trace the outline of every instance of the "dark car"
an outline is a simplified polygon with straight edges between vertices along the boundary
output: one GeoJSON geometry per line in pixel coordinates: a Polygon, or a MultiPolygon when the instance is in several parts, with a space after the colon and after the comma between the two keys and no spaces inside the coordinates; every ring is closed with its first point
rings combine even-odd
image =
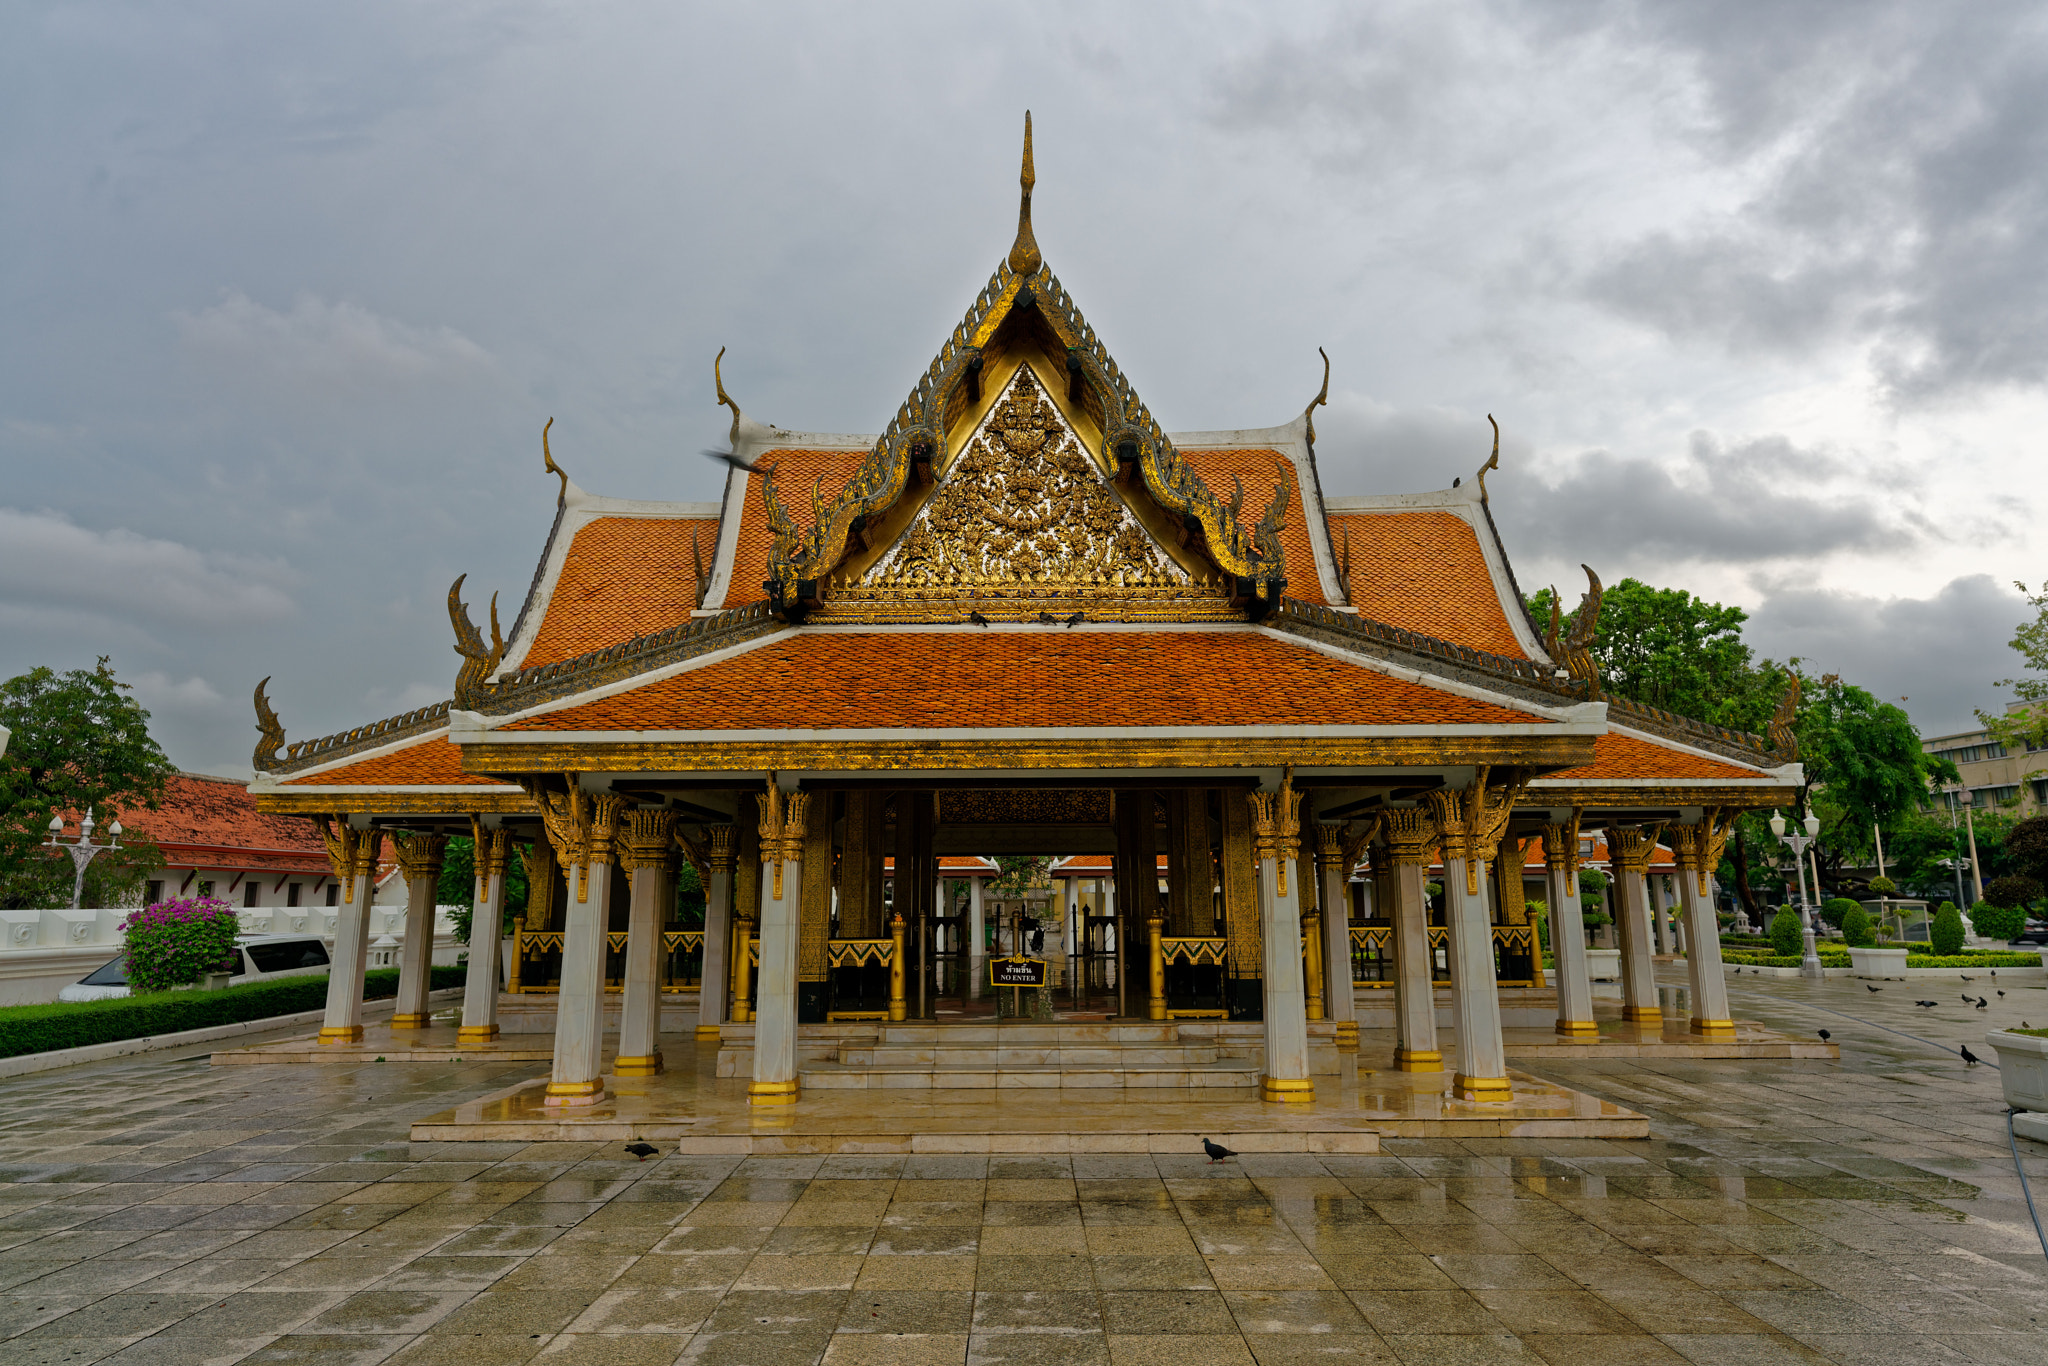
{"type": "Polygon", "coordinates": [[[2010,944],[2015,947],[2026,945],[2048,947],[2048,921],[2029,919],[2023,930],[2011,939],[2010,944]]]}

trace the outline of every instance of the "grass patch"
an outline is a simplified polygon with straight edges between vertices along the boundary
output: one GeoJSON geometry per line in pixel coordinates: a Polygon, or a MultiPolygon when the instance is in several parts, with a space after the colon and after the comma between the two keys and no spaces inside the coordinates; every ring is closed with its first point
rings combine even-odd
{"type": "MultiPolygon", "coordinates": [[[[10,1057],[245,1022],[321,1008],[325,1005],[328,979],[323,973],[248,984],[217,991],[176,990],[89,1002],[65,1002],[0,1008],[0,1058],[10,1057]]],[[[398,970],[380,969],[365,973],[365,999],[379,999],[397,995],[398,970]]],[[[434,967],[430,975],[433,990],[461,986],[467,973],[459,967],[434,967]]]]}

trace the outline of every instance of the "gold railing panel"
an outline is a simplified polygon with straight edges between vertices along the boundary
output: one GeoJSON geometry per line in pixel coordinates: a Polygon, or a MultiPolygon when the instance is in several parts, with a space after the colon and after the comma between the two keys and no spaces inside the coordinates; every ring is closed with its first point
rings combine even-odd
{"type": "Polygon", "coordinates": [[[834,968],[887,965],[894,960],[894,939],[845,939],[829,941],[827,946],[828,966],[834,968]]]}
{"type": "Polygon", "coordinates": [[[1221,966],[1226,962],[1227,939],[1223,937],[1162,937],[1160,942],[1163,963],[1197,966],[1221,966]]]}

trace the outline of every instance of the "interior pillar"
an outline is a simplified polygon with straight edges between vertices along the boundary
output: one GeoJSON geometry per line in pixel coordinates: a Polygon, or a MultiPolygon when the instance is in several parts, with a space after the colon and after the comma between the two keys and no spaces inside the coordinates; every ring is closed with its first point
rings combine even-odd
{"type": "Polygon", "coordinates": [[[978,875],[969,879],[969,930],[968,995],[976,999],[981,995],[983,968],[987,956],[983,894],[983,878],[978,875]]]}
{"type": "Polygon", "coordinates": [[[1442,1057],[1438,1042],[1426,890],[1427,873],[1436,843],[1436,833],[1427,811],[1420,808],[1395,808],[1386,812],[1382,826],[1382,848],[1375,855],[1375,866],[1389,864],[1385,880],[1391,904],[1384,908],[1392,922],[1390,940],[1393,954],[1396,1039],[1395,1068],[1405,1072],[1441,1072],[1442,1057]]]}
{"type": "Polygon", "coordinates": [[[510,848],[509,833],[500,827],[486,826],[483,817],[471,816],[475,878],[463,1006],[458,1033],[458,1046],[487,1046],[498,1034],[497,1012],[505,880],[510,848]]]}
{"type": "Polygon", "coordinates": [[[1629,1022],[1656,1026],[1661,1020],[1655,985],[1647,894],[1646,869],[1655,849],[1660,826],[1655,824],[1645,827],[1610,827],[1606,832],[1614,890],[1615,922],[1618,932],[1624,996],[1623,1019],[1629,1022]]]}
{"type": "Polygon", "coordinates": [[[1720,863],[1733,816],[1710,810],[1698,824],[1672,827],[1679,862],[1678,888],[1685,929],[1691,1005],[1690,1033],[1711,1038],[1733,1038],[1736,1032],[1730,1012],[1720,948],[1719,925],[1709,892],[1709,880],[1720,863]]]}
{"type": "Polygon", "coordinates": [[[1147,920],[1158,912],[1154,795],[1148,789],[1115,792],[1115,825],[1117,841],[1115,868],[1119,907],[1116,927],[1118,934],[1118,1015],[1141,1016],[1145,1013],[1146,980],[1136,966],[1147,962],[1147,920]]]}
{"type": "Polygon", "coordinates": [[[884,791],[860,788],[844,793],[844,836],[839,875],[841,934],[845,938],[876,939],[886,937],[881,896],[884,791]]]}
{"type": "Polygon", "coordinates": [[[698,1040],[719,1040],[726,1013],[726,1003],[731,974],[730,942],[734,920],[734,865],[737,833],[732,825],[712,825],[705,831],[708,872],[698,1023],[695,1030],[698,1040]]]}
{"type": "Polygon", "coordinates": [[[1241,791],[1224,790],[1220,802],[1221,829],[1220,868],[1225,926],[1228,1004],[1232,1020],[1259,1020],[1263,1012],[1261,981],[1264,957],[1264,932],[1259,908],[1251,810],[1241,791]]]}
{"type": "Polygon", "coordinates": [[[754,1049],[754,1076],[748,1087],[750,1103],[760,1106],[794,1104],[798,1089],[796,1066],[798,945],[803,895],[803,869],[809,794],[798,791],[783,793],[772,774],[762,799],[759,824],[761,901],[760,950],[754,1049]]]}
{"type": "Polygon", "coordinates": [[[1558,1003],[1555,1031],[1560,1036],[1594,1038],[1598,1032],[1592,1009],[1590,969],[1587,961],[1583,912],[1578,892],[1579,812],[1574,809],[1568,821],[1547,823],[1544,828],[1547,908],[1552,949],[1556,962],[1555,981],[1558,1003]]]}
{"type": "Polygon", "coordinates": [[[336,917],[335,948],[330,974],[323,1024],[318,1036],[321,1044],[341,1045],[358,1043],[363,1039],[362,1014],[370,911],[381,839],[380,831],[351,829],[345,817],[338,817],[332,830],[323,821],[321,828],[332,869],[342,888],[342,901],[336,917]]]}
{"type": "Polygon", "coordinates": [[[1323,823],[1318,825],[1317,860],[1319,902],[1324,940],[1325,1017],[1336,1022],[1336,1038],[1340,1051],[1357,1051],[1358,1035],[1347,894],[1351,869],[1343,824],[1323,823]]]}
{"type": "Polygon", "coordinates": [[[400,950],[398,994],[390,1026],[394,1029],[425,1029],[429,1022],[428,998],[435,933],[437,891],[447,840],[440,835],[393,833],[392,847],[406,885],[405,936],[400,950]]]}
{"type": "Polygon", "coordinates": [[[660,969],[664,923],[674,902],[673,867],[675,814],[666,810],[652,809],[627,812],[620,860],[630,879],[628,923],[619,1042],[613,1070],[616,1076],[651,1076],[664,1070],[658,1042],[660,1018],[660,969]]]}
{"type": "Polygon", "coordinates": [[[754,1015],[750,982],[755,974],[751,951],[761,919],[762,882],[760,875],[759,799],[749,792],[740,797],[735,812],[734,915],[731,943],[731,960],[733,1000],[730,1018],[737,1023],[752,1022],[754,1015]]]}
{"type": "Polygon", "coordinates": [[[1426,793],[1437,828],[1443,863],[1455,1042],[1454,1094],[1469,1101],[1506,1101],[1513,1098],[1505,1060],[1485,866],[1497,854],[1507,818],[1505,791],[1483,786],[1484,770],[1469,791],[1426,793]]]}
{"type": "Polygon", "coordinates": [[[797,1023],[823,1023],[827,1021],[829,980],[828,953],[832,899],[833,794],[822,793],[814,795],[801,853],[803,876],[800,892],[800,919],[797,980],[797,1023]]]}
{"type": "Polygon", "coordinates": [[[1168,902],[1167,921],[1172,937],[1204,936],[1213,933],[1213,901],[1209,891],[1211,883],[1206,790],[1189,788],[1171,790],[1165,795],[1168,817],[1168,902]]]}
{"type": "Polygon", "coordinates": [[[542,793],[543,810],[558,859],[570,874],[563,930],[563,951],[552,1067],[545,1103],[551,1105],[587,1105],[602,1100],[603,977],[612,884],[613,849],[624,802],[608,794],[589,795],[573,789],[555,804],[553,793],[542,793]]]}
{"type": "Polygon", "coordinates": [[[1247,793],[1257,864],[1256,892],[1263,931],[1263,984],[1264,1062],[1260,1085],[1262,1101],[1302,1103],[1314,1100],[1314,1089],[1309,1070],[1305,981],[1302,962],[1302,880],[1298,859],[1299,837],[1298,795],[1292,790],[1291,771],[1276,791],[1247,793]]]}

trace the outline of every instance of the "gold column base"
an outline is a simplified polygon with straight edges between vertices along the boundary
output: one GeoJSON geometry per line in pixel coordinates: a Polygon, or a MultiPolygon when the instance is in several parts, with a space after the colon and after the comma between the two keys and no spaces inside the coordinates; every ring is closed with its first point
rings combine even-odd
{"type": "Polygon", "coordinates": [[[318,1033],[318,1044],[323,1045],[343,1045],[359,1043],[364,1039],[364,1031],[362,1025],[337,1027],[323,1027],[318,1033]]]}
{"type": "Polygon", "coordinates": [[[544,1104],[548,1106],[580,1106],[597,1104],[604,1099],[603,1082],[600,1078],[582,1082],[550,1082],[546,1088],[544,1104]]]}
{"type": "Polygon", "coordinates": [[[1731,1039],[1737,1035],[1733,1020],[1710,1020],[1695,1018],[1690,1021],[1689,1029],[1692,1034],[1710,1038],[1731,1039]]]}
{"type": "Polygon", "coordinates": [[[1396,1070],[1407,1072],[1441,1072],[1443,1068],[1441,1051],[1433,1050],[1413,1050],[1397,1049],[1394,1058],[1396,1070]]]}
{"type": "Polygon", "coordinates": [[[1628,1005],[1623,1008],[1622,1017],[1625,1022],[1645,1024],[1661,1024],[1662,1018],[1660,1008],[1655,1006],[1638,1006],[1628,1005]]]}
{"type": "Polygon", "coordinates": [[[748,1023],[752,1021],[752,1014],[745,1006],[735,1006],[732,1013],[734,1023],[748,1023]]]}
{"type": "Polygon", "coordinates": [[[1555,1026],[1555,1033],[1561,1036],[1577,1038],[1595,1038],[1598,1034],[1598,1025],[1591,1021],[1573,1021],[1559,1020],[1555,1026]]]}
{"type": "Polygon", "coordinates": [[[794,1080],[775,1082],[752,1081],[747,1085],[749,1104],[756,1106],[776,1106],[793,1105],[798,1100],[798,1082],[794,1080]]]}
{"type": "Polygon", "coordinates": [[[393,1015],[389,1023],[392,1029],[415,1029],[428,1027],[430,1018],[426,1013],[402,1013],[393,1015]]]}
{"type": "Polygon", "coordinates": [[[1507,1102],[1513,1099],[1511,1083],[1507,1078],[1468,1077],[1462,1074],[1454,1074],[1453,1089],[1460,1099],[1482,1102],[1507,1102]]]}
{"type": "Polygon", "coordinates": [[[1311,1103],[1314,1099],[1314,1085],[1311,1079],[1291,1079],[1262,1076],[1260,1082],[1261,1101],[1280,1103],[1311,1103]]]}
{"type": "Polygon", "coordinates": [[[496,1039],[500,1032],[500,1027],[495,1023],[479,1026],[458,1026],[458,1046],[487,1045],[496,1039]]]}
{"type": "Polygon", "coordinates": [[[615,1058],[612,1070],[612,1075],[624,1077],[629,1076],[647,1076],[660,1074],[664,1069],[662,1056],[658,1051],[652,1054],[641,1056],[622,1056],[615,1058]]]}
{"type": "Polygon", "coordinates": [[[1335,1034],[1336,1044],[1340,1051],[1357,1052],[1359,1045],[1358,1024],[1354,1021],[1337,1021],[1335,1034]]]}
{"type": "Polygon", "coordinates": [[[695,1030],[695,1038],[700,1042],[718,1042],[722,1036],[720,1026],[699,1024],[695,1030]]]}

